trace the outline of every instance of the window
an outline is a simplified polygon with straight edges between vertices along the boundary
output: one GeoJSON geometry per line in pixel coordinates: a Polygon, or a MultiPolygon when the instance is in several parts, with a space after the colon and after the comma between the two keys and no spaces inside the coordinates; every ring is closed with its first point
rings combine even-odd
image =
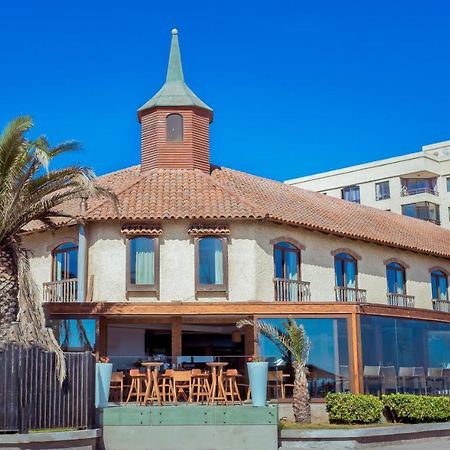
{"type": "Polygon", "coordinates": [[[434,270],[431,273],[432,300],[439,300],[448,301],[448,280],[446,274],[440,270],[434,270]]]}
{"type": "Polygon", "coordinates": [[[157,259],[157,239],[146,236],[141,236],[132,238],[127,241],[128,250],[127,251],[128,261],[127,265],[128,269],[127,282],[127,286],[128,290],[151,290],[156,289],[157,285],[158,262],[157,259]]]}
{"type": "Polygon", "coordinates": [[[226,268],[227,261],[226,256],[226,238],[214,237],[209,236],[200,238],[196,241],[197,263],[197,289],[202,290],[226,290],[227,281],[226,278],[227,273],[226,268]]]}
{"type": "Polygon", "coordinates": [[[356,203],[360,203],[360,191],[359,186],[349,186],[344,188],[343,188],[341,192],[342,196],[342,199],[356,203]]]}
{"type": "Polygon", "coordinates": [[[275,278],[290,280],[299,280],[300,276],[300,251],[294,245],[287,242],[282,242],[275,244],[274,249],[275,278]]]}
{"type": "Polygon", "coordinates": [[[446,181],[447,187],[447,192],[450,192],[450,177],[447,177],[446,181]]]}
{"type": "Polygon", "coordinates": [[[400,264],[395,262],[390,262],[386,267],[387,285],[388,289],[388,293],[393,294],[406,294],[406,282],[405,271],[404,267],[400,264]]]}
{"type": "Polygon", "coordinates": [[[72,243],[64,243],[54,249],[53,254],[53,266],[52,275],[53,281],[60,281],[72,279],[77,279],[78,252],[78,248],[76,244],[72,243]]]}
{"type": "Polygon", "coordinates": [[[439,205],[429,202],[420,202],[416,203],[402,205],[402,214],[407,216],[416,218],[422,220],[432,222],[439,225],[440,224],[440,220],[439,205]]]}
{"type": "Polygon", "coordinates": [[[181,114],[171,114],[166,117],[166,141],[173,143],[179,142],[183,142],[183,118],[181,114]]]}
{"type": "Polygon", "coordinates": [[[335,277],[336,287],[353,288],[357,287],[356,277],[357,279],[357,264],[356,259],[352,256],[346,253],[340,253],[335,256],[335,277]]]}
{"type": "Polygon", "coordinates": [[[56,320],[50,320],[49,323],[53,330],[55,338],[61,346],[63,351],[88,351],[93,352],[95,351],[96,337],[96,319],[58,319],[56,320]]]}
{"type": "Polygon", "coordinates": [[[390,197],[390,188],[389,181],[382,181],[384,182],[376,183],[375,185],[376,201],[380,200],[389,199],[390,197]]]}
{"type": "MultiPolygon", "coordinates": [[[[349,362],[347,320],[343,318],[295,318],[296,323],[303,325],[307,335],[311,342],[311,349],[307,363],[309,371],[308,380],[308,389],[312,398],[324,398],[328,392],[350,392],[350,376],[352,372],[349,362]]],[[[269,366],[276,366],[286,374],[293,376],[291,363],[292,357],[281,352],[278,346],[261,333],[259,337],[259,351],[261,356],[269,359],[269,366]]],[[[282,331],[285,329],[286,318],[268,318],[261,320],[282,331]]],[[[287,398],[291,395],[291,390],[286,389],[287,398]]]]}
{"type": "Polygon", "coordinates": [[[400,368],[420,368],[427,374],[429,368],[447,368],[450,361],[450,324],[432,321],[362,315],[360,320],[361,330],[362,364],[363,364],[365,392],[377,395],[381,393],[394,393],[398,390],[413,393],[418,393],[438,396],[442,388],[433,381],[428,385],[428,389],[424,389],[425,376],[409,377],[409,379],[399,376],[400,368]]]}

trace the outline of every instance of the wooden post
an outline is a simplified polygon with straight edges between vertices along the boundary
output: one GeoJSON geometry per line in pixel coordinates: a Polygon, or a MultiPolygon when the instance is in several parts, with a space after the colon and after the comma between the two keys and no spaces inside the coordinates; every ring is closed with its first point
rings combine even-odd
{"type": "Polygon", "coordinates": [[[350,327],[351,333],[350,337],[351,341],[351,355],[353,370],[353,387],[354,393],[361,393],[362,389],[360,375],[361,377],[361,354],[360,337],[359,318],[357,314],[353,312],[350,319],[350,327]]]}
{"type": "Polygon", "coordinates": [[[107,339],[108,329],[107,318],[103,316],[100,316],[97,321],[96,328],[96,355],[97,361],[100,356],[107,356],[107,339]]]}
{"type": "Polygon", "coordinates": [[[251,356],[255,354],[257,350],[255,346],[256,345],[255,341],[254,328],[255,327],[247,326],[243,328],[244,333],[245,347],[245,355],[247,356],[251,356]]]}
{"type": "Polygon", "coordinates": [[[172,357],[181,356],[182,352],[182,320],[181,316],[173,316],[171,323],[171,341],[172,357]]]}

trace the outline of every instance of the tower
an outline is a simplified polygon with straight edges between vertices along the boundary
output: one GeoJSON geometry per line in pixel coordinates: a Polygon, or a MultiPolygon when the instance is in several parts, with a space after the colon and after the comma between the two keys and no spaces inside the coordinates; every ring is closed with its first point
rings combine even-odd
{"type": "Polygon", "coordinates": [[[210,169],[209,140],[209,126],[213,118],[213,110],[196,96],[184,81],[180,49],[177,30],[173,29],[166,81],[160,90],[138,110],[138,118],[141,125],[141,171],[158,168],[173,168],[196,169],[209,173],[210,169]]]}

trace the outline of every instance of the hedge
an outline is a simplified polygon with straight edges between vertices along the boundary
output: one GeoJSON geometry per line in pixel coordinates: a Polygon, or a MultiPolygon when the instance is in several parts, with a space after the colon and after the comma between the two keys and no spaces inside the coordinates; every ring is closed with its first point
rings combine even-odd
{"type": "Polygon", "coordinates": [[[372,395],[341,393],[329,393],[326,397],[326,407],[329,417],[329,422],[339,424],[366,424],[375,423],[380,421],[383,409],[383,405],[379,398],[372,395]]]}
{"type": "Polygon", "coordinates": [[[382,402],[386,409],[387,418],[395,422],[404,423],[444,422],[450,420],[450,401],[448,397],[440,397],[424,396],[408,394],[391,394],[387,395],[382,395],[382,402]]]}

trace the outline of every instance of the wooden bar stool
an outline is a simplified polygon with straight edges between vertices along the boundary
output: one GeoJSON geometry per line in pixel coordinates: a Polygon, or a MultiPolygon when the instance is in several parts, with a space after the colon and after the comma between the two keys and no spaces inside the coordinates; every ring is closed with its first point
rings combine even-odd
{"type": "Polygon", "coordinates": [[[139,369],[131,369],[129,373],[131,379],[131,383],[130,388],[126,402],[127,405],[131,398],[131,397],[135,397],[138,404],[142,403],[144,399],[146,390],[144,387],[146,383],[146,374],[140,372],[139,369]]]}
{"type": "Polygon", "coordinates": [[[231,401],[234,405],[235,399],[242,405],[242,400],[239,391],[237,382],[237,378],[239,375],[237,369],[228,369],[223,376],[224,378],[224,395],[227,399],[228,395],[231,399],[231,401]]]}
{"type": "Polygon", "coordinates": [[[191,374],[192,379],[191,394],[192,402],[196,397],[196,403],[202,402],[203,404],[203,399],[208,400],[210,390],[209,379],[209,373],[204,373],[199,369],[192,369],[191,374]]]}
{"type": "Polygon", "coordinates": [[[164,373],[161,377],[160,385],[159,385],[163,403],[164,402],[169,401],[175,402],[175,393],[173,383],[173,369],[166,369],[164,373]]]}

